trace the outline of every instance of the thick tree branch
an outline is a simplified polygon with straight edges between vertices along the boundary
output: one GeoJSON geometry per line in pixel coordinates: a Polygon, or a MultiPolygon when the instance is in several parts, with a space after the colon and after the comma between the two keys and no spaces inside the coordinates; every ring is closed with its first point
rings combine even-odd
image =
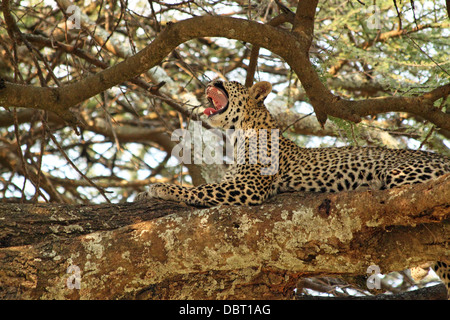
{"type": "Polygon", "coordinates": [[[303,53],[308,53],[310,45],[311,46],[314,30],[314,19],[318,2],[318,0],[314,0],[310,1],[299,1],[297,7],[296,13],[292,30],[292,33],[298,37],[299,41],[305,41],[304,45],[304,49],[308,49],[308,50],[303,53]]]}
{"type": "MultiPolygon", "coordinates": [[[[250,87],[253,85],[254,77],[257,67],[257,63],[259,55],[260,47],[254,45],[252,48],[249,61],[249,65],[247,69],[247,72],[245,84],[246,87],[250,87]]],[[[275,27],[282,24],[286,22],[294,22],[294,14],[289,11],[278,16],[270,21],[268,25],[275,27]]]]}
{"type": "Polygon", "coordinates": [[[450,0],[446,0],[446,7],[449,19],[450,19],[450,0]]]}
{"type": "Polygon", "coordinates": [[[361,117],[394,111],[397,112],[408,112],[422,117],[427,120],[444,129],[450,127],[448,123],[450,119],[450,115],[443,112],[438,108],[434,106],[433,102],[450,94],[450,83],[433,90],[420,96],[414,97],[391,97],[376,99],[377,98],[355,101],[341,99],[333,103],[332,107],[337,109],[336,112],[341,108],[347,110],[354,110],[354,113],[361,117]]]}
{"type": "Polygon", "coordinates": [[[0,205],[3,227],[0,231],[0,298],[42,299],[65,298],[101,299],[124,298],[278,298],[290,296],[297,281],[301,277],[322,274],[365,274],[369,265],[378,265],[384,273],[448,256],[450,236],[450,174],[428,183],[381,191],[346,192],[337,194],[281,194],[263,205],[252,207],[220,207],[201,209],[155,200],[144,203],[87,206],[71,205],[0,205]],[[67,268],[72,265],[80,269],[81,290],[67,288],[67,268]]]}
{"type": "MultiPolygon", "coordinates": [[[[74,117],[69,113],[69,108],[111,87],[133,78],[158,64],[174,49],[180,44],[199,37],[222,37],[249,42],[257,46],[264,47],[285,59],[299,77],[311,102],[317,113],[326,114],[356,122],[360,121],[362,116],[373,113],[370,106],[375,106],[375,113],[394,111],[404,111],[419,115],[444,129],[450,129],[450,115],[432,107],[432,102],[449,94],[449,84],[421,96],[406,98],[401,97],[393,98],[370,99],[359,101],[348,101],[335,96],[324,86],[310,62],[308,56],[308,41],[299,41],[298,36],[270,26],[251,21],[227,17],[205,16],[185,20],[167,26],[150,45],[138,53],[116,65],[75,83],[57,88],[41,88],[4,82],[0,88],[0,104],[4,106],[35,108],[52,111],[72,122],[74,117]]],[[[322,116],[319,120],[324,123],[322,116]]]]}

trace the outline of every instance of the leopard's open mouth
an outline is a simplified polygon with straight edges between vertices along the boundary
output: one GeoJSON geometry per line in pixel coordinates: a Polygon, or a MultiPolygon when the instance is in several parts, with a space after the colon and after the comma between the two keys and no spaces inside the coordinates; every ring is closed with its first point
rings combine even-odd
{"type": "Polygon", "coordinates": [[[203,113],[209,117],[223,112],[227,109],[228,105],[228,95],[226,91],[221,82],[217,82],[212,85],[208,86],[206,90],[206,95],[208,99],[213,107],[206,108],[203,113]]]}

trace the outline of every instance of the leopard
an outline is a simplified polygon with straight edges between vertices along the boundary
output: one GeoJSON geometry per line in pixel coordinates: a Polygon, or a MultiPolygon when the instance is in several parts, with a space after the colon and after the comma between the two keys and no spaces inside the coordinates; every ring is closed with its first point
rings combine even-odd
{"type": "MultiPolygon", "coordinates": [[[[230,138],[234,146],[234,162],[228,169],[221,181],[217,183],[208,183],[192,187],[162,183],[156,183],[149,186],[148,190],[137,195],[136,201],[154,198],[177,201],[200,207],[211,207],[219,205],[247,206],[260,205],[277,194],[291,192],[333,193],[364,189],[383,190],[410,184],[422,183],[450,173],[450,158],[442,155],[421,150],[393,149],[382,147],[360,147],[354,146],[318,148],[303,148],[281,134],[277,123],[263,102],[272,91],[272,83],[265,81],[257,82],[249,88],[236,81],[215,80],[207,85],[205,94],[208,105],[203,112],[207,125],[231,132],[230,138]]],[[[449,265],[440,263],[433,266],[442,275],[450,294],[449,265]]]]}

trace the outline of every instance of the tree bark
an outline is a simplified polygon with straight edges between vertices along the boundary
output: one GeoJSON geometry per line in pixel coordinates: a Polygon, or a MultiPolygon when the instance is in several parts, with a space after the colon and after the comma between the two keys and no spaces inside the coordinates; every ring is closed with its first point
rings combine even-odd
{"type": "Polygon", "coordinates": [[[350,275],[365,274],[369,265],[378,265],[383,273],[449,257],[450,225],[450,174],[427,183],[381,191],[344,192],[335,194],[290,193],[278,195],[263,205],[250,207],[231,207],[197,208],[167,201],[153,200],[146,202],[102,205],[0,204],[0,299],[281,299],[290,297],[298,280],[304,276],[345,274],[350,275]]]}

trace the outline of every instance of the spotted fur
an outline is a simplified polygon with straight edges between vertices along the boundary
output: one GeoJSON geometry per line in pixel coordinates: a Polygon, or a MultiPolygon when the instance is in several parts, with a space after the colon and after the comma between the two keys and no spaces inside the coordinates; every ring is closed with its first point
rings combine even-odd
{"type": "MultiPolygon", "coordinates": [[[[156,198],[179,201],[198,206],[233,205],[256,205],[279,193],[291,191],[322,192],[337,192],[362,188],[385,189],[410,184],[420,183],[440,176],[450,172],[450,158],[427,152],[408,150],[395,150],[377,147],[367,147],[319,148],[309,149],[301,148],[291,141],[281,136],[277,139],[271,139],[277,130],[277,124],[264,105],[264,100],[271,91],[271,84],[267,82],[257,82],[250,90],[237,82],[226,82],[214,81],[206,92],[213,97],[220,97],[220,105],[213,101],[212,108],[208,109],[208,121],[211,126],[226,129],[242,130],[243,134],[234,136],[236,162],[225,175],[221,182],[214,184],[205,184],[192,188],[176,185],[158,183],[150,186],[148,191],[138,195],[137,199],[156,198]],[[258,133],[267,132],[267,140],[263,144],[258,133]],[[266,160],[275,158],[279,159],[276,165],[266,160]],[[224,107],[223,94],[227,96],[228,104],[224,107]],[[250,143],[256,139],[258,143],[250,143]]],[[[448,269],[446,273],[448,279],[448,269]]]]}

